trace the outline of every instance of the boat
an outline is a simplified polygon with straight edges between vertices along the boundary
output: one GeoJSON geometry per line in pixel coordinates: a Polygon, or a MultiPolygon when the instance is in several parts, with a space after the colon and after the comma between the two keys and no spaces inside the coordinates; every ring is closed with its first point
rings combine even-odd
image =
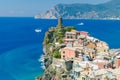
{"type": "Polygon", "coordinates": [[[85,24],[82,22],[81,23],[77,24],[81,26],[85,24]]]}
{"type": "Polygon", "coordinates": [[[40,17],[41,16],[38,15],[34,16],[34,19],[40,19],[40,17]]]}
{"type": "Polygon", "coordinates": [[[40,32],[43,30],[39,29],[35,29],[35,32],[39,33],[40,32]]]}

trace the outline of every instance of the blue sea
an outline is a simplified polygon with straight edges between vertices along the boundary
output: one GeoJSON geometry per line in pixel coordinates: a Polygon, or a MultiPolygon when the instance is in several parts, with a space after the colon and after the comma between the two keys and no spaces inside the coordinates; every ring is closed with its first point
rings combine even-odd
{"type": "MultiPolygon", "coordinates": [[[[44,72],[43,65],[42,61],[38,61],[38,59],[42,56],[43,52],[43,48],[42,44],[44,37],[45,33],[48,29],[49,27],[57,25],[57,20],[36,19],[32,18],[16,18],[8,17],[10,18],[5,17],[1,17],[0,20],[0,80],[34,80],[36,76],[41,76],[44,72]],[[35,32],[35,28],[36,29],[39,28],[43,31],[39,33],[37,33],[35,32]]],[[[88,31],[90,35],[99,39],[105,41],[109,44],[110,48],[120,48],[120,21],[118,20],[66,20],[68,19],[62,21],[65,26],[75,26],[77,30],[82,31],[88,31]],[[85,25],[77,25],[82,22],[85,25]]]]}

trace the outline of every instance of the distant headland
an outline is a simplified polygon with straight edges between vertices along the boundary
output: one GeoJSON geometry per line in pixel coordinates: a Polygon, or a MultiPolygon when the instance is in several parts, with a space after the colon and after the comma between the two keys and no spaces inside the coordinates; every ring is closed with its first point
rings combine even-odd
{"type": "Polygon", "coordinates": [[[95,19],[110,20],[120,20],[120,9],[119,4],[120,6],[120,1],[118,0],[111,0],[111,1],[104,3],[96,5],[86,4],[78,4],[80,3],[72,4],[59,4],[53,7],[49,10],[47,11],[43,14],[39,14],[35,16],[35,18],[46,19],[56,19],[60,16],[65,19],[95,19]]]}

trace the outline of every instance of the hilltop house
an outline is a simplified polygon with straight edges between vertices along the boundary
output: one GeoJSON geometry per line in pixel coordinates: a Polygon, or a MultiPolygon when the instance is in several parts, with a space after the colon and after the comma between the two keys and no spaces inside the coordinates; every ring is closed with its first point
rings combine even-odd
{"type": "Polygon", "coordinates": [[[83,31],[79,32],[74,30],[71,30],[71,32],[66,32],[65,34],[64,43],[66,44],[70,44],[68,43],[73,44],[75,40],[81,39],[86,37],[87,35],[88,37],[88,32],[83,31]]]}
{"type": "Polygon", "coordinates": [[[74,40],[75,42],[76,36],[76,32],[66,32],[64,42],[66,44],[70,44],[68,43],[73,44],[74,40]]]}

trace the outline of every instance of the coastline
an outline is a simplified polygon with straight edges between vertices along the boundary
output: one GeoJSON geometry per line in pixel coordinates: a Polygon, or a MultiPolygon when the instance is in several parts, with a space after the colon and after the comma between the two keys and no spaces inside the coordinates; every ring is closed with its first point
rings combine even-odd
{"type": "MultiPolygon", "coordinates": [[[[71,20],[118,20],[119,22],[120,18],[97,18],[91,19],[87,18],[89,19],[81,18],[63,18],[66,20],[70,19],[71,20]]],[[[56,20],[58,18],[47,18],[35,17],[34,15],[34,19],[43,19],[52,20],[56,20]]]]}

